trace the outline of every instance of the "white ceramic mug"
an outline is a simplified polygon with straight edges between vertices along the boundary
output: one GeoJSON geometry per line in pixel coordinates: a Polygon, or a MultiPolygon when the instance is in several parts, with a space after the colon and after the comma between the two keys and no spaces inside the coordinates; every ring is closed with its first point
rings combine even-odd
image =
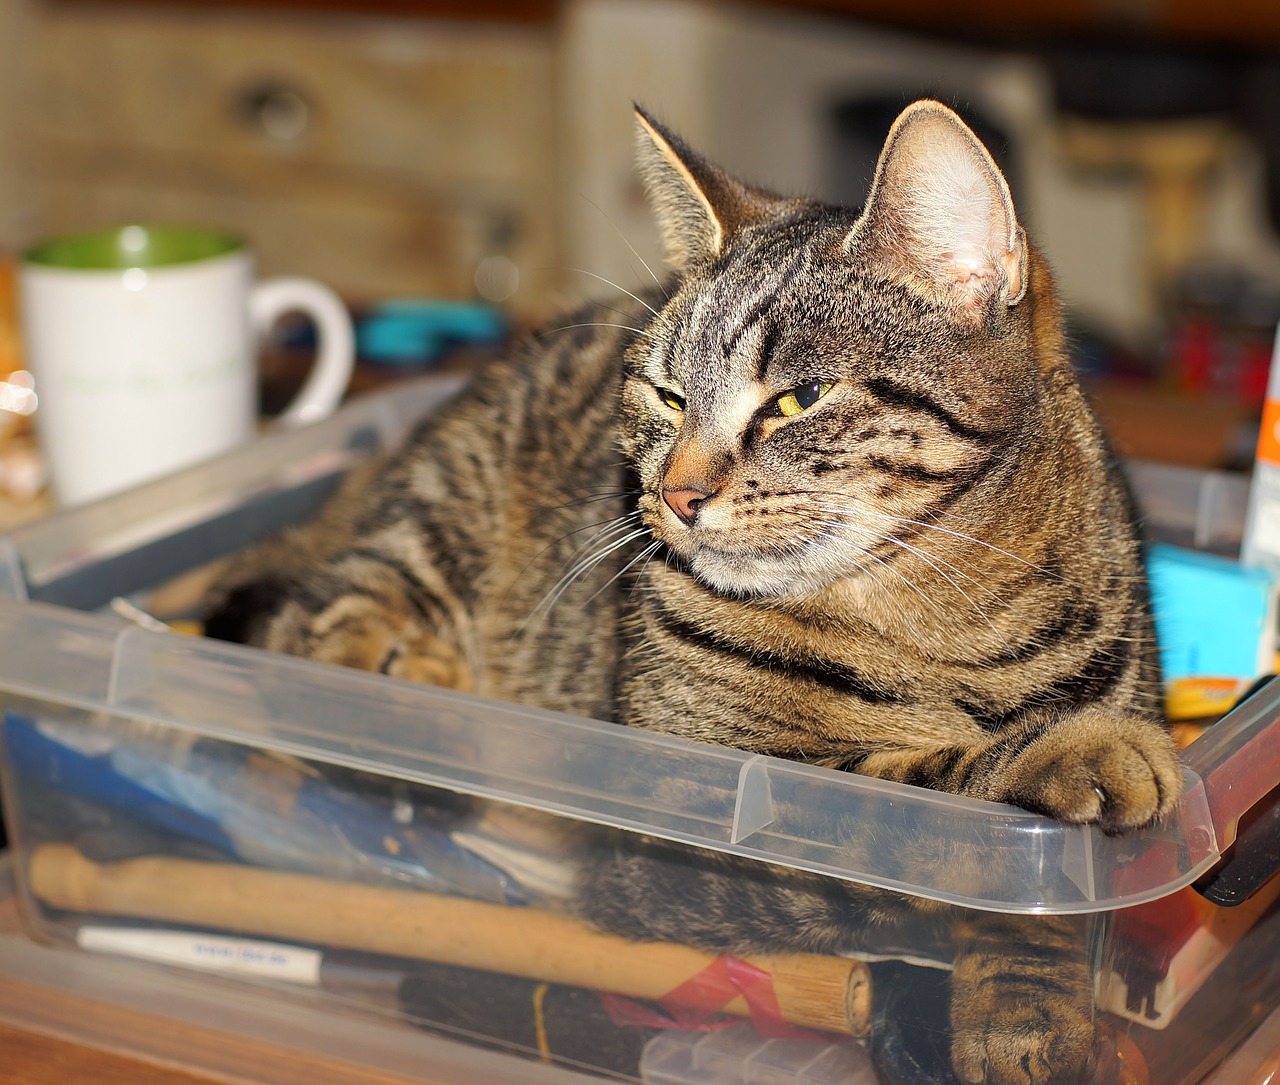
{"type": "Polygon", "coordinates": [[[34,421],[60,503],[79,504],[209,458],[253,436],[257,423],[257,341],[283,313],[300,312],[312,318],[317,328],[317,358],[307,380],[278,421],[293,426],[325,417],[337,407],[348,385],[354,362],[354,338],[348,310],[330,289],[308,279],[277,279],[254,283],[254,259],[240,238],[224,232],[196,227],[134,225],[44,242],[25,253],[20,274],[21,317],[25,359],[40,403],[34,421]]]}

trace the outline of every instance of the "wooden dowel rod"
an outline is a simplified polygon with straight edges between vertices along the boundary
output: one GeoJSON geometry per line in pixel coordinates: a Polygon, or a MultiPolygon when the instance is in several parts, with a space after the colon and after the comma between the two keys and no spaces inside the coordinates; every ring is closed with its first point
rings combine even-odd
{"type": "MultiPolygon", "coordinates": [[[[103,864],[91,862],[70,845],[41,846],[29,857],[31,891],[46,904],[59,908],[211,928],[443,963],[647,999],[659,999],[715,962],[713,954],[671,943],[638,943],[597,931],[576,918],[531,908],[516,908],[417,891],[360,885],[310,875],[162,857],[146,857],[103,864]]],[[[781,1017],[792,1025],[863,1036],[870,1025],[871,988],[869,971],[863,962],[811,954],[786,954],[743,958],[771,975],[781,1017]]],[[[739,996],[723,1008],[736,1015],[749,1015],[747,1003],[739,996]]]]}

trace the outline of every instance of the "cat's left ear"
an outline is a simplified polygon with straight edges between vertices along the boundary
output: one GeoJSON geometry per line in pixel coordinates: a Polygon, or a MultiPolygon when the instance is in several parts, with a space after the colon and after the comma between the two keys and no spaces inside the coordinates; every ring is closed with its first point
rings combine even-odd
{"type": "Polygon", "coordinates": [[[1029,269],[1026,236],[1018,223],[1008,185],[986,148],[953,111],[935,101],[920,101],[907,108],[892,126],[879,162],[865,212],[846,240],[846,248],[853,257],[873,264],[883,274],[950,310],[961,323],[974,326],[982,322],[993,299],[1005,306],[1015,306],[1026,294],[1029,269]]]}
{"type": "Polygon", "coordinates": [[[694,150],[637,106],[637,160],[659,225],[668,264],[679,273],[698,263],[715,258],[725,247],[735,232],[750,222],[762,217],[773,198],[740,184],[694,150]]]}

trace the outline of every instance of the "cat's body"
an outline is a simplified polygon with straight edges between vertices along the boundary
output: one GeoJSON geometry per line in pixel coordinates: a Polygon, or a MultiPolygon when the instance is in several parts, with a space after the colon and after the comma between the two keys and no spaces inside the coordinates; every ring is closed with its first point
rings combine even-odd
{"type": "MultiPolygon", "coordinates": [[[[757,193],[732,181],[642,116],[642,158],[678,276],[668,284],[575,314],[484,372],[471,392],[428,423],[375,477],[356,479],[320,524],[275,544],[228,582],[214,632],[234,626],[264,646],[666,732],[1001,801],[1116,831],[1147,823],[1171,808],[1181,780],[1171,744],[1156,721],[1157,666],[1140,556],[1124,492],[1069,367],[1050,275],[1019,229],[1004,181],[978,142],[947,109],[923,102],[895,124],[863,215],[757,193]]],[[[656,841],[585,871],[580,910],[599,924],[638,937],[682,937],[722,950],[764,945],[837,951],[857,943],[860,923],[892,923],[900,898],[708,857],[692,875],[656,841]]],[[[956,927],[953,1064],[965,1081],[1062,1081],[1084,1072],[1092,1040],[1087,971],[1073,920],[1030,928],[1016,917],[976,917],[956,927]]]]}
{"type": "Polygon", "coordinates": [[[613,582],[623,551],[578,575],[553,602],[554,586],[575,564],[605,523],[624,515],[628,482],[614,436],[622,331],[596,323],[619,320],[616,310],[593,306],[565,320],[572,326],[531,340],[484,369],[463,397],[424,422],[394,459],[358,471],[320,519],[270,542],[231,576],[209,632],[282,651],[566,712],[608,719],[613,709],[620,644],[617,634],[622,581],[613,582]]]}

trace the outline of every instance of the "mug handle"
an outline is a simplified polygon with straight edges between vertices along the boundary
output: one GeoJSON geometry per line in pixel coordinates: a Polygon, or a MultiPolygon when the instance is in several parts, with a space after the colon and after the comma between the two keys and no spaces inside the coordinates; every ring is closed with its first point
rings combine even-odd
{"type": "Polygon", "coordinates": [[[250,324],[257,339],[264,337],[280,317],[289,312],[302,312],[315,323],[317,344],[316,359],[303,386],[276,420],[276,425],[291,428],[317,421],[333,413],[348,387],[355,362],[354,332],[348,309],[333,290],[314,280],[292,277],[264,280],[251,287],[249,299],[250,324]]]}

